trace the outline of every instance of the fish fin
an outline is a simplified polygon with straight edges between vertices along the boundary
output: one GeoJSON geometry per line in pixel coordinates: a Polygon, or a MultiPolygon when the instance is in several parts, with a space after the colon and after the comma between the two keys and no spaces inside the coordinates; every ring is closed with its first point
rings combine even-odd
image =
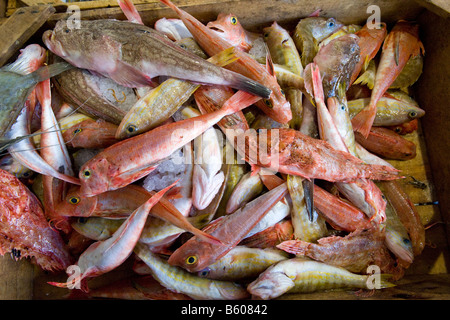
{"type": "Polygon", "coordinates": [[[273,60],[271,56],[270,51],[268,47],[267,43],[264,42],[264,45],[266,53],[266,69],[271,76],[276,77],[275,72],[275,70],[273,60]]]}
{"type": "Polygon", "coordinates": [[[237,92],[226,101],[223,105],[221,109],[222,110],[228,115],[232,114],[241,110],[253,104],[261,99],[261,97],[252,94],[241,90],[237,92]]]}
{"type": "Polygon", "coordinates": [[[51,65],[42,67],[28,75],[32,77],[37,83],[55,76],[63,72],[71,69],[75,67],[70,64],[65,62],[59,62],[51,65]]]}
{"type": "Polygon", "coordinates": [[[311,67],[312,67],[312,80],[314,96],[315,100],[325,103],[324,100],[324,94],[322,82],[319,67],[314,62],[311,67]]]}
{"type": "Polygon", "coordinates": [[[367,54],[364,60],[363,69],[364,71],[367,70],[368,67],[371,60],[370,56],[368,55],[367,54]]]}
{"type": "Polygon", "coordinates": [[[211,57],[206,61],[208,61],[218,66],[223,67],[239,59],[236,55],[236,49],[233,47],[229,47],[231,48],[226,49],[211,57]]]}
{"type": "Polygon", "coordinates": [[[376,103],[374,108],[370,103],[369,106],[366,107],[359,112],[356,116],[352,118],[351,123],[352,121],[353,130],[358,132],[360,133],[367,139],[368,136],[374,120],[376,115],[376,103]]]}
{"type": "Polygon", "coordinates": [[[399,64],[399,52],[400,48],[399,39],[397,39],[394,50],[394,57],[396,65],[397,67],[399,64]]]}
{"type": "Polygon", "coordinates": [[[388,281],[388,280],[392,278],[392,275],[390,274],[381,274],[380,277],[380,281],[379,286],[380,284],[380,289],[383,288],[387,288],[394,287],[397,285],[393,283],[388,281]]]}
{"type": "Polygon", "coordinates": [[[137,23],[142,25],[144,24],[139,13],[131,0],[118,0],[119,7],[120,7],[127,18],[129,22],[137,23]]]}
{"type": "Polygon", "coordinates": [[[116,69],[112,72],[106,75],[117,83],[126,87],[130,87],[132,88],[136,87],[149,86],[154,86],[154,81],[153,83],[152,78],[144,74],[144,73],[128,64],[122,61],[118,61],[116,69]]]}
{"type": "Polygon", "coordinates": [[[277,248],[291,254],[303,256],[306,255],[307,251],[308,248],[311,243],[300,240],[296,239],[298,240],[287,240],[282,242],[275,246],[277,248]]]}
{"type": "Polygon", "coordinates": [[[312,222],[314,219],[314,192],[313,194],[314,186],[314,180],[312,177],[311,180],[304,179],[302,182],[304,193],[304,197],[309,220],[312,222]]]}

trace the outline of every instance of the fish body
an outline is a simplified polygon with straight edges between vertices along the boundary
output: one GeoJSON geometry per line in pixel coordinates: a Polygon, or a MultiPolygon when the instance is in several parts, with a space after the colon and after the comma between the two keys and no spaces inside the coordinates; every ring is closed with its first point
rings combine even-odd
{"type": "Polygon", "coordinates": [[[177,249],[173,253],[168,260],[169,264],[182,267],[190,272],[196,272],[202,270],[209,265],[213,263],[223,256],[239,243],[252,229],[262,218],[282,197],[286,195],[287,189],[285,183],[252,201],[232,214],[221,217],[213,221],[203,230],[221,241],[220,245],[209,243],[196,237],[190,239],[177,249]]]}
{"type": "Polygon", "coordinates": [[[14,176],[4,170],[0,170],[0,201],[1,211],[0,228],[1,232],[0,243],[0,254],[2,255],[15,249],[17,259],[20,258],[29,257],[43,269],[50,271],[65,270],[73,261],[60,234],[51,227],[45,217],[41,203],[35,195],[22,183],[14,176]]]}
{"type": "Polygon", "coordinates": [[[274,247],[283,241],[289,240],[293,238],[293,228],[292,224],[291,219],[283,219],[283,220],[251,236],[245,238],[238,244],[245,246],[253,248],[261,248],[261,249],[274,247]]]}
{"type": "Polygon", "coordinates": [[[348,182],[356,179],[363,178],[382,180],[388,180],[398,178],[396,170],[390,167],[380,166],[373,166],[365,164],[360,160],[346,152],[335,150],[328,142],[312,138],[303,134],[299,131],[291,129],[280,128],[269,130],[263,135],[247,135],[244,142],[248,150],[245,154],[247,162],[264,167],[270,168],[283,173],[302,176],[307,179],[316,178],[333,182],[338,181],[348,182]],[[264,146],[265,150],[258,150],[258,146],[264,146]]]}
{"type": "Polygon", "coordinates": [[[157,20],[154,25],[154,28],[158,31],[164,34],[173,41],[178,41],[187,38],[192,38],[192,35],[180,19],[168,18],[162,18],[157,20]]]}
{"type": "Polygon", "coordinates": [[[261,180],[258,174],[252,176],[251,172],[248,172],[242,176],[239,181],[235,186],[228,200],[226,207],[226,213],[230,214],[232,213],[259,195],[263,190],[263,185],[261,180]]]}
{"type": "Polygon", "coordinates": [[[255,278],[266,269],[273,264],[288,258],[288,255],[280,250],[272,249],[267,249],[251,248],[244,246],[236,246],[225,255],[214,263],[210,265],[206,268],[198,272],[199,276],[211,279],[233,281],[237,281],[251,278],[255,278]]]}
{"type": "Polygon", "coordinates": [[[302,63],[304,67],[313,61],[314,58],[318,51],[318,47],[320,42],[335,32],[343,26],[343,24],[333,18],[317,17],[307,17],[300,20],[296,26],[293,37],[294,42],[301,55],[302,63]]]}
{"type": "Polygon", "coordinates": [[[182,120],[157,127],[150,131],[124,140],[105,149],[90,160],[80,170],[81,184],[81,192],[86,196],[92,196],[109,190],[113,190],[127,185],[149,174],[158,164],[172,153],[194,139],[215,124],[225,116],[247,107],[260,98],[244,92],[240,91],[227,101],[227,105],[215,112],[206,114],[195,118],[182,120]]]}
{"type": "Polygon", "coordinates": [[[130,87],[139,87],[152,85],[152,78],[159,76],[166,76],[208,84],[228,85],[237,89],[242,89],[266,98],[270,96],[270,89],[254,81],[234,72],[218,67],[179,47],[162,34],[151,28],[126,21],[106,20],[82,20],[80,29],[68,28],[65,21],[58,21],[53,31],[47,30],[43,36],[43,41],[51,51],[77,67],[94,71],[110,78],[119,84],[130,87]]]}
{"type": "Polygon", "coordinates": [[[366,24],[359,30],[354,34],[358,36],[359,40],[358,44],[360,48],[360,57],[359,61],[356,65],[352,74],[349,85],[353,84],[356,79],[361,72],[361,70],[365,70],[367,68],[369,61],[373,59],[377,54],[383,43],[387,34],[387,29],[385,23],[380,23],[378,27],[370,27],[366,24]]]}
{"type": "Polygon", "coordinates": [[[361,133],[363,137],[367,138],[373,123],[376,113],[376,106],[378,101],[399,75],[411,57],[414,57],[424,52],[424,48],[419,38],[419,30],[418,25],[404,20],[399,20],[392,30],[387,35],[383,45],[380,61],[377,70],[373,89],[372,91],[370,104],[366,107],[352,119],[354,130],[361,133]]]}
{"type": "MultiPolygon", "coordinates": [[[[376,104],[376,115],[374,119],[373,126],[396,126],[422,117],[425,115],[425,111],[417,106],[400,100],[388,97],[381,97],[376,104]]],[[[361,98],[349,101],[348,100],[348,105],[350,117],[352,118],[370,103],[370,98],[361,98]]]]}
{"type": "MultiPolygon", "coordinates": [[[[359,288],[364,289],[368,288],[368,275],[363,275],[352,273],[343,268],[332,266],[320,262],[298,257],[281,261],[270,267],[265,271],[254,281],[248,285],[247,289],[252,295],[265,300],[275,298],[287,293],[305,293],[323,290],[349,288],[359,288]]],[[[394,286],[382,278],[381,288],[394,286]]]]}
{"type": "Polygon", "coordinates": [[[151,275],[163,286],[173,291],[184,294],[194,299],[205,300],[236,300],[248,298],[248,292],[240,285],[230,281],[215,280],[199,277],[197,275],[190,273],[179,267],[173,266],[168,263],[157,255],[153,253],[143,244],[137,244],[134,250],[138,257],[146,263],[151,270],[151,275]]]}
{"type": "MultiPolygon", "coordinates": [[[[262,101],[257,101],[256,106],[261,110],[275,120],[281,123],[286,123],[291,120],[292,116],[290,106],[283,94],[280,87],[272,73],[268,71],[266,67],[262,65],[245,52],[237,51],[236,55],[239,59],[225,68],[235,71],[264,85],[272,91],[269,98],[262,101]]],[[[219,36],[212,30],[208,28],[192,16],[177,7],[169,0],[159,0],[174,10],[190,31],[200,46],[204,49],[207,54],[211,56],[232,46],[219,36]]]]}

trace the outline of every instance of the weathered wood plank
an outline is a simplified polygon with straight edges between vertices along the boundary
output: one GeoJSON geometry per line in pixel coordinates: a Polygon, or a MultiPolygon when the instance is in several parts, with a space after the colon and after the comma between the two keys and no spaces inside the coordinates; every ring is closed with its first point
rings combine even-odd
{"type": "Polygon", "coordinates": [[[0,255],[0,300],[16,300],[31,299],[33,291],[33,281],[34,275],[33,266],[29,261],[24,259],[17,261],[13,260],[8,254],[2,257],[0,255]]]}
{"type": "Polygon", "coordinates": [[[26,7],[18,9],[7,21],[0,26],[0,32],[1,36],[0,41],[0,66],[7,62],[14,54],[18,49],[22,48],[24,44],[47,20],[56,10],[51,6],[34,6],[32,7],[26,7]]]}

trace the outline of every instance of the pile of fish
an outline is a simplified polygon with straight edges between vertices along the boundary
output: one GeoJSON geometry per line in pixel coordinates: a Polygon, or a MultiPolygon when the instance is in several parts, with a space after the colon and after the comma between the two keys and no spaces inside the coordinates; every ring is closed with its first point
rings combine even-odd
{"type": "Polygon", "coordinates": [[[408,92],[422,72],[424,48],[418,37],[418,25],[400,20],[389,30],[384,22],[374,25],[345,25],[331,17],[322,17],[319,12],[300,19],[295,30],[287,30],[275,22],[258,33],[246,31],[233,14],[224,14],[205,25],[167,0],[160,0],[179,16],[175,19],[161,18],[153,27],[145,26],[130,0],[118,0],[128,21],[108,20],[81,21],[80,28],[72,28],[62,20],[43,34],[43,46],[33,43],[24,48],[14,62],[0,69],[1,120],[0,199],[0,253],[29,258],[46,271],[67,272],[68,282],[49,282],[54,286],[78,290],[88,297],[132,299],[274,299],[286,293],[304,293],[330,289],[368,290],[392,287],[423,249],[426,235],[418,213],[397,180],[408,174],[393,167],[387,159],[406,160],[415,158],[415,145],[401,135],[413,132],[424,113],[408,92]],[[125,266],[124,261],[132,261],[128,277],[105,286],[89,288],[89,280],[125,266]],[[367,272],[376,266],[378,274],[367,272]]]}

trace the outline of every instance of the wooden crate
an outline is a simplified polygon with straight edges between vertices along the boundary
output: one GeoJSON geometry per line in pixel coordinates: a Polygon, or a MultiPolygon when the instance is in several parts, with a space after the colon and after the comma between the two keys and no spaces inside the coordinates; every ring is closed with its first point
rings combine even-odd
{"type": "MultiPolygon", "coordinates": [[[[416,188],[409,177],[400,182],[416,206],[424,225],[428,227],[426,233],[427,244],[423,252],[408,269],[404,278],[398,282],[396,287],[377,291],[373,296],[363,299],[450,299],[450,198],[450,160],[447,155],[450,145],[449,131],[450,117],[446,106],[450,100],[448,85],[450,78],[450,41],[447,34],[450,29],[450,3],[445,0],[395,0],[374,0],[369,3],[381,8],[381,20],[391,25],[399,19],[414,20],[420,22],[421,36],[426,52],[423,74],[414,86],[415,97],[427,114],[420,120],[419,131],[405,136],[417,144],[417,157],[408,161],[390,161],[396,166],[426,185],[425,189],[416,188]]],[[[220,1],[220,7],[214,0],[180,0],[174,2],[203,22],[214,20],[220,12],[234,13],[247,30],[257,31],[275,21],[291,31],[299,19],[318,9],[322,9],[322,15],[334,17],[345,23],[363,24],[368,17],[368,1],[333,0],[309,1],[301,0],[283,1],[261,0],[232,0],[220,1]]],[[[80,6],[82,19],[103,19],[107,18],[126,19],[114,0],[63,3],[55,0],[8,0],[8,6],[4,3],[0,7],[0,66],[13,56],[17,50],[30,41],[39,41],[42,32],[51,27],[59,20],[70,16],[66,11],[68,5],[80,6]],[[18,16],[23,15],[30,17],[25,21],[18,16]],[[5,36],[7,30],[14,31],[5,36]]],[[[8,256],[0,258],[0,299],[49,299],[60,298],[68,292],[45,284],[51,277],[26,261],[14,261],[8,256]]],[[[151,26],[160,17],[176,17],[172,11],[155,0],[135,0],[135,4],[145,24],[151,26]]],[[[352,292],[338,292],[285,295],[280,299],[362,299],[352,292]]],[[[92,281],[93,286],[113,277],[121,277],[121,268],[92,281]]]]}

